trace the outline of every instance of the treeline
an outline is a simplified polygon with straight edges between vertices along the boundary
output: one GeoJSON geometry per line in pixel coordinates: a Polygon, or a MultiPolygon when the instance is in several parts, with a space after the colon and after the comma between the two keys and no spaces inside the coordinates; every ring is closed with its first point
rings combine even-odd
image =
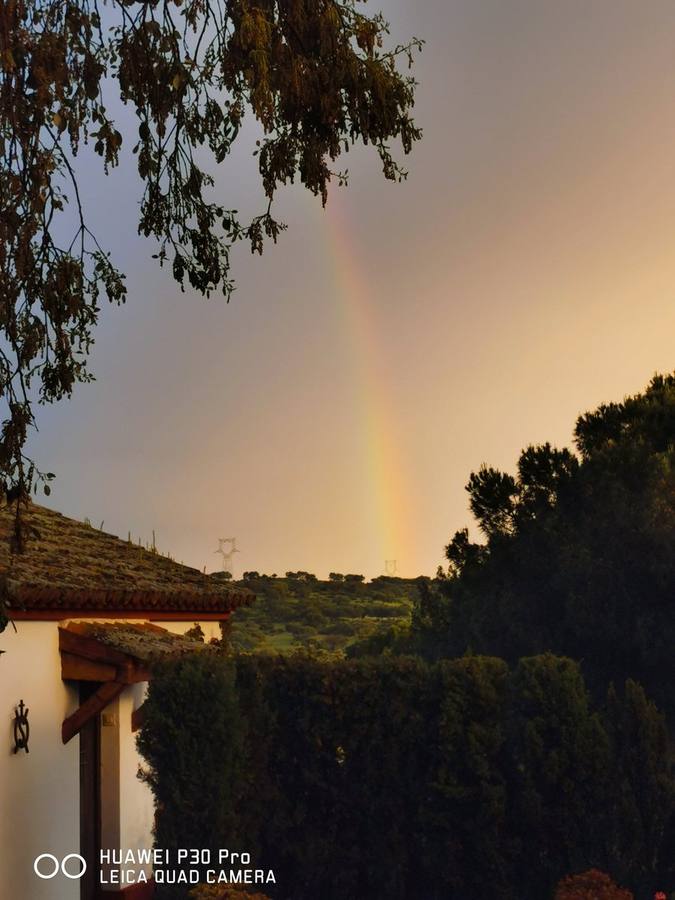
{"type": "Polygon", "coordinates": [[[387,629],[394,622],[399,628],[408,623],[417,588],[413,580],[382,576],[366,582],[363,575],[332,573],[328,580],[318,579],[314,574],[302,571],[286,573],[284,577],[245,571],[241,584],[251,589],[256,595],[256,601],[248,608],[237,610],[230,623],[228,637],[231,647],[236,651],[275,652],[285,653],[299,649],[309,649],[340,653],[350,644],[387,629]]]}
{"type": "Polygon", "coordinates": [[[423,583],[413,611],[411,629],[374,637],[353,652],[413,652],[429,659],[461,656],[467,652],[495,655],[510,661],[549,650],[579,660],[589,683],[600,697],[611,680],[636,679],[675,722],[675,656],[672,649],[675,644],[675,376],[656,376],[645,391],[620,403],[606,404],[578,419],[575,430],[576,453],[546,445],[525,448],[512,475],[484,465],[472,475],[467,486],[471,511],[483,540],[472,540],[468,528],[457,532],[446,548],[447,567],[433,583],[423,583]]]}
{"type": "MultiPolygon", "coordinates": [[[[665,722],[635,682],[609,691],[602,705],[591,703],[577,663],[550,655],[525,658],[513,667],[496,658],[471,657],[429,665],[414,659],[321,662],[309,657],[225,656],[204,654],[163,665],[151,683],[139,745],[151,768],[146,776],[157,799],[156,839],[159,847],[237,848],[251,853],[254,868],[273,869],[276,881],[263,889],[277,900],[364,898],[458,900],[481,895],[508,900],[541,900],[552,895],[556,883],[567,873],[598,867],[643,894],[673,881],[672,831],[675,795],[665,722]]],[[[165,888],[160,897],[183,897],[182,891],[165,888]]]]}
{"type": "Polygon", "coordinates": [[[284,576],[280,576],[275,573],[270,575],[253,570],[243,572],[241,580],[237,583],[265,592],[283,585],[292,593],[304,595],[307,586],[337,598],[344,594],[345,589],[357,596],[366,597],[376,597],[380,599],[396,599],[402,592],[407,593],[417,580],[384,575],[375,577],[367,581],[363,574],[330,572],[328,579],[320,579],[313,573],[301,570],[286,572],[284,576]]]}
{"type": "MultiPolygon", "coordinates": [[[[365,576],[358,574],[344,574],[333,572],[329,573],[328,583],[335,584],[359,584],[365,582],[365,576]]],[[[285,578],[290,581],[298,581],[316,584],[322,583],[315,574],[301,570],[296,571],[286,571],[285,578]]],[[[275,573],[271,575],[262,574],[254,570],[243,572],[242,579],[245,582],[276,579],[280,577],[275,573]]],[[[394,579],[386,576],[382,576],[372,580],[376,583],[389,582],[402,579],[394,579]]]]}

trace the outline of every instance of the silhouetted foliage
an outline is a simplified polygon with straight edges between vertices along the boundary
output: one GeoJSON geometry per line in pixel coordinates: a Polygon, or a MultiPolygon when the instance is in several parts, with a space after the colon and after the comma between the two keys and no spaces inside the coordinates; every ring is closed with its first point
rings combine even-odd
{"type": "Polygon", "coordinates": [[[429,665],[418,659],[322,660],[307,656],[182,659],[162,666],[151,683],[140,747],[153,769],[148,777],[157,800],[156,842],[163,847],[221,846],[251,852],[254,866],[275,871],[276,884],[263,889],[277,900],[364,898],[459,900],[481,895],[506,900],[543,900],[564,875],[597,867],[637,890],[662,884],[673,878],[673,859],[664,827],[675,811],[675,789],[664,721],[637,686],[612,694],[607,707],[591,704],[577,663],[548,654],[523,660],[512,670],[500,659],[473,656],[429,665]]]}
{"type": "Polygon", "coordinates": [[[191,890],[189,894],[190,900],[271,900],[267,895],[255,890],[255,888],[243,887],[239,885],[222,885],[200,885],[191,890]]]}
{"type": "Polygon", "coordinates": [[[469,481],[470,506],[487,541],[473,543],[466,528],[458,532],[445,550],[449,565],[442,577],[426,587],[414,610],[411,648],[432,658],[461,655],[467,651],[494,654],[513,661],[523,656],[550,650],[580,660],[592,685],[603,693],[611,680],[637,679],[669,714],[675,713],[670,685],[675,677],[675,551],[675,376],[657,376],[643,393],[579,417],[574,434],[579,456],[546,445],[528,448],[520,455],[516,477],[483,466],[469,481]]]}
{"type": "Polygon", "coordinates": [[[244,745],[235,688],[233,663],[222,654],[187,657],[173,670],[174,677],[159,677],[152,684],[152,702],[143,708],[149,718],[138,738],[138,745],[149,764],[143,775],[153,792],[158,809],[180,809],[180,817],[158,814],[155,835],[159,846],[169,848],[175,859],[177,849],[189,846],[182,843],[184,835],[190,835],[195,847],[209,849],[217,860],[219,846],[234,848],[232,844],[219,844],[222,835],[232,833],[236,819],[235,804],[242,775],[244,745]],[[170,767],[170,780],[163,776],[170,767]]]}
{"type": "Polygon", "coordinates": [[[605,873],[595,869],[579,874],[567,876],[558,884],[553,900],[634,900],[633,895],[630,891],[621,888],[605,873]]]}
{"type": "Polygon", "coordinates": [[[102,159],[103,174],[118,164],[124,140],[130,143],[142,186],[138,233],[156,240],[158,261],[169,266],[176,281],[207,295],[218,288],[231,295],[230,250],[237,241],[247,241],[253,252],[261,252],[266,238],[276,239],[283,226],[271,213],[277,187],[297,180],[325,203],[330,180],[347,178],[332,168],[340,154],[359,142],[374,146],[388,180],[406,176],[392,155],[391,141],[399,141],[405,154],[421,136],[411,117],[415,81],[398,70],[400,60],[411,62],[420,41],[386,47],[387,25],[380,14],[365,14],[359,0],[256,0],[164,0],[100,4],[95,0],[18,0],[0,6],[0,387],[7,415],[0,429],[0,490],[12,497],[24,496],[41,476],[24,456],[27,429],[34,423],[33,400],[51,402],[71,393],[75,382],[90,379],[86,364],[103,297],[120,304],[127,294],[124,279],[89,229],[78,185],[78,151],[88,142],[102,159]],[[254,151],[266,200],[260,214],[247,223],[216,193],[208,159],[219,165],[229,154],[248,111],[257,121],[261,136],[254,151]],[[128,134],[111,119],[110,96],[131,107],[136,117],[128,134]]]}

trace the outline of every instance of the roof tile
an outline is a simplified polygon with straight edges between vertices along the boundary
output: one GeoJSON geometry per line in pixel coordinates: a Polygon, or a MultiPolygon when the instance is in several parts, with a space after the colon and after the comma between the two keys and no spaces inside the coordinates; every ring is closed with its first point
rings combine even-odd
{"type": "Polygon", "coordinates": [[[250,604],[254,598],[252,592],[178,563],[152,550],[148,550],[42,506],[30,502],[23,513],[27,537],[24,551],[19,554],[10,554],[10,542],[14,521],[15,507],[0,506],[0,578],[3,582],[4,599],[9,610],[37,611],[42,610],[114,611],[153,610],[165,612],[228,613],[238,606],[250,604]]]}

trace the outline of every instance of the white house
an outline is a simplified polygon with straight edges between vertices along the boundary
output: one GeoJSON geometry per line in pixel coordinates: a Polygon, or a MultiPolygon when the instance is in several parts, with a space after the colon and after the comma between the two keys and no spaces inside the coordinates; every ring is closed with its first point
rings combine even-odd
{"type": "Polygon", "coordinates": [[[152,896],[151,866],[143,867],[149,882],[123,883],[124,865],[112,862],[100,877],[100,850],[137,852],[152,847],[153,801],[149,789],[136,775],[142,762],[135,749],[135,734],[154,658],[168,654],[210,651],[203,643],[181,634],[198,622],[207,638],[220,637],[219,624],[233,609],[254,599],[251,593],[33,503],[24,514],[27,537],[24,553],[9,555],[14,511],[0,507],[0,588],[11,622],[0,636],[0,712],[6,724],[0,728],[0,896],[36,900],[96,900],[117,897],[142,900],[152,896]],[[84,877],[76,878],[82,866],[77,853],[88,863],[84,877]]]}

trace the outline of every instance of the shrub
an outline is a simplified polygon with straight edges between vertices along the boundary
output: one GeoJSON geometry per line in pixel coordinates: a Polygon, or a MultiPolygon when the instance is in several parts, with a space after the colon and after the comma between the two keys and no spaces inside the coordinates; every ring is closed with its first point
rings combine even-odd
{"type": "MultiPolygon", "coordinates": [[[[522,660],[514,670],[495,657],[466,657],[432,665],[406,657],[327,661],[304,654],[291,657],[243,656],[233,660],[209,657],[166,664],[151,683],[139,746],[152,767],[147,776],[157,800],[157,842],[160,847],[230,848],[250,853],[253,867],[274,872],[274,890],[267,882],[264,889],[277,900],[364,898],[455,900],[484,895],[499,900],[542,900],[566,872],[606,868],[634,889],[656,881],[668,883],[673,857],[664,843],[675,806],[675,792],[664,722],[636,684],[610,695],[607,712],[592,706],[577,664],[549,654],[522,660]]],[[[184,896],[166,889],[159,897],[184,896]]]]}
{"type": "MultiPolygon", "coordinates": [[[[209,849],[215,857],[220,846],[234,847],[233,842],[222,844],[222,836],[236,833],[237,818],[234,805],[242,770],[242,737],[235,686],[235,669],[233,663],[220,654],[204,654],[185,657],[157,667],[157,676],[152,683],[153,700],[144,711],[148,718],[138,737],[138,747],[150,766],[141,774],[153,791],[158,812],[155,822],[155,837],[157,845],[167,850],[174,860],[179,848],[190,847],[209,849]]],[[[181,896],[181,889],[164,887],[165,896],[181,896]]]]}
{"type": "Polygon", "coordinates": [[[619,887],[607,874],[595,869],[583,873],[567,876],[558,884],[553,900],[633,900],[633,894],[629,891],[619,887]]]}
{"type": "Polygon", "coordinates": [[[207,885],[198,885],[190,891],[189,897],[193,900],[270,900],[269,896],[259,893],[251,893],[246,889],[238,885],[227,886],[207,885]]]}

